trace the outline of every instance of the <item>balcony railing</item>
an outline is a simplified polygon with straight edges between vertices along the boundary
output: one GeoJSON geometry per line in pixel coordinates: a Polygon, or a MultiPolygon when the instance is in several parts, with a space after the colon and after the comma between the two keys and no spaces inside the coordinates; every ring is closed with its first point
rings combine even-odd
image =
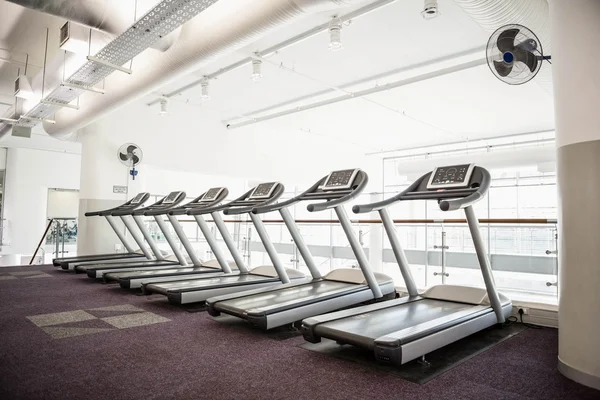
{"type": "MultiPolygon", "coordinates": [[[[497,286],[501,290],[556,297],[558,276],[556,219],[512,219],[480,219],[482,233],[486,242],[497,286]]],[[[475,286],[482,286],[483,282],[468,228],[464,219],[396,219],[395,223],[400,240],[405,250],[415,281],[420,288],[442,283],[475,286]]],[[[334,268],[356,266],[356,262],[338,220],[296,219],[299,229],[322,272],[326,272],[334,268]]],[[[393,277],[400,288],[404,285],[390,245],[379,220],[369,219],[356,219],[351,222],[374,270],[383,272],[393,277]]],[[[251,267],[271,263],[249,219],[224,220],[240,250],[251,267]]],[[[287,266],[309,273],[282,220],[265,218],[263,221],[281,259],[287,266]]],[[[194,220],[181,219],[189,240],[193,241],[202,258],[211,258],[211,253],[194,220]]],[[[150,229],[162,248],[169,249],[154,221],[148,219],[150,229]]],[[[213,228],[213,234],[226,251],[217,231],[213,228]]]]}

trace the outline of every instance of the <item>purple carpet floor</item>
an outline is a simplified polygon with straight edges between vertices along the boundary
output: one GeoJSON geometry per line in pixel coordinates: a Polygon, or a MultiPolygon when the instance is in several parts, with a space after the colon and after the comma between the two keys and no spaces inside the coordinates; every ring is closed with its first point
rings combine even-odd
{"type": "Polygon", "coordinates": [[[308,351],[298,347],[305,341],[300,337],[274,341],[262,332],[235,325],[215,322],[204,312],[190,313],[167,303],[160,297],[137,296],[116,286],[96,283],[83,275],[76,276],[48,266],[0,268],[0,399],[112,399],[345,399],[571,399],[600,399],[600,392],[579,385],[561,376],[557,370],[557,331],[552,329],[529,329],[472,358],[423,385],[408,382],[384,371],[308,351]]]}

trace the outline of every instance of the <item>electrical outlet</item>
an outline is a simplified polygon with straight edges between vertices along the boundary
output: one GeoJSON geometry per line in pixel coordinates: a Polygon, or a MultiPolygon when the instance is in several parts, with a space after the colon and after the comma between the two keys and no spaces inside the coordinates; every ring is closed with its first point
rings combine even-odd
{"type": "Polygon", "coordinates": [[[518,311],[519,313],[524,315],[528,315],[529,311],[528,308],[520,307],[518,311]]]}

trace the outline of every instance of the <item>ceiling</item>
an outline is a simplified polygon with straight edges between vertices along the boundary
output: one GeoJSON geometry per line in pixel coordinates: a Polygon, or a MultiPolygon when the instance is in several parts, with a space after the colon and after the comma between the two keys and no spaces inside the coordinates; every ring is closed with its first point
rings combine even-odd
{"type": "MultiPolygon", "coordinates": [[[[168,108],[178,115],[201,116],[229,123],[249,121],[247,115],[259,117],[397,81],[414,77],[415,82],[389,90],[267,120],[235,129],[237,135],[252,135],[260,131],[279,132],[315,141],[325,137],[329,143],[341,142],[358,152],[366,153],[553,129],[554,123],[552,97],[533,81],[521,86],[509,86],[497,80],[484,65],[423,79],[418,76],[452,67],[466,61],[481,60],[488,35],[451,0],[439,0],[440,15],[431,21],[421,18],[423,0],[399,0],[351,21],[342,28],[343,51],[335,52],[328,51],[328,33],[323,32],[286,48],[264,60],[262,65],[263,79],[256,84],[250,80],[251,65],[246,65],[222,75],[210,82],[211,101],[202,102],[200,86],[196,86],[172,98],[168,108]]],[[[25,53],[29,54],[30,74],[36,74],[43,62],[46,28],[56,32],[64,21],[0,1],[0,48],[7,49],[0,56],[17,62],[0,64],[0,102],[10,101],[13,83],[25,53]]],[[[260,39],[240,50],[206,64],[190,75],[180,78],[154,93],[169,93],[208,74],[331,19],[330,12],[307,17],[260,39]]],[[[139,104],[155,101],[158,96],[146,96],[139,104]]],[[[148,112],[158,113],[158,104],[147,108],[148,112]]],[[[57,34],[51,35],[49,40],[57,40],[57,34]]]]}
{"type": "MultiPolygon", "coordinates": [[[[263,61],[263,79],[256,84],[250,80],[251,66],[247,65],[222,75],[210,83],[211,101],[202,102],[200,85],[188,90],[173,98],[170,107],[177,108],[183,103],[196,108],[196,112],[213,115],[226,123],[250,121],[244,115],[258,117],[369,88],[435,71],[467,60],[483,59],[488,34],[465,14],[452,0],[439,0],[441,15],[433,20],[424,20],[420,14],[423,4],[420,0],[398,1],[354,20],[342,29],[343,50],[335,53],[328,50],[328,33],[324,32],[282,50],[263,61]]],[[[394,89],[268,120],[236,129],[240,135],[265,130],[304,135],[309,139],[324,137],[345,142],[368,153],[379,151],[554,129],[553,98],[534,82],[518,86],[507,85],[494,78],[486,64],[475,67],[416,82],[394,89]]],[[[168,93],[220,68],[266,47],[254,44],[223,60],[205,66],[198,71],[163,88],[157,93],[168,93]]],[[[281,30],[262,40],[270,45],[282,41],[302,29],[293,25],[284,36],[281,30]]]]}

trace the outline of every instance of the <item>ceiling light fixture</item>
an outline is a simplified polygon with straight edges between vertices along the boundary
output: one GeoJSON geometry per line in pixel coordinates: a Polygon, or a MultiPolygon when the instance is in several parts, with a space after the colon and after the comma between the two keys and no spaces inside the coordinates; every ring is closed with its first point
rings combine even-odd
{"type": "Polygon", "coordinates": [[[257,82],[261,80],[263,76],[262,73],[262,60],[258,59],[254,59],[252,62],[252,73],[251,78],[253,82],[257,82]]]}
{"type": "Polygon", "coordinates": [[[168,103],[167,99],[163,98],[160,101],[160,110],[159,115],[166,115],[168,112],[167,107],[168,103]]]}
{"type": "Polygon", "coordinates": [[[208,77],[204,77],[202,80],[201,85],[201,100],[203,101],[207,101],[211,99],[211,97],[209,93],[209,81],[208,77]]]}
{"type": "Polygon", "coordinates": [[[341,38],[342,22],[339,17],[335,16],[331,22],[329,28],[330,42],[328,47],[330,51],[339,51],[343,49],[341,38]]]}
{"type": "Polygon", "coordinates": [[[438,16],[439,14],[437,0],[424,0],[424,8],[422,12],[421,13],[422,17],[427,20],[432,19],[438,16]]]}

